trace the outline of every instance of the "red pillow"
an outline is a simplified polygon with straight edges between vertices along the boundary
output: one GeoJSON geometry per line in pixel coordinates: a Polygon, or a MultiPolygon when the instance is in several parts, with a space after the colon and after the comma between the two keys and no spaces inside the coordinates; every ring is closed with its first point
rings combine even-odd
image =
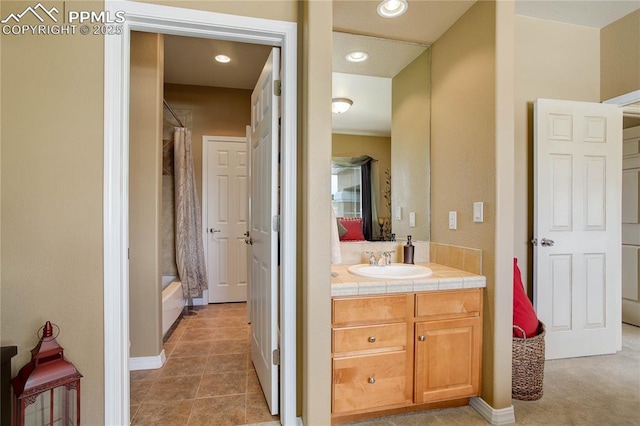
{"type": "Polygon", "coordinates": [[[340,239],[342,241],[363,241],[365,240],[363,232],[362,218],[338,218],[339,222],[347,229],[347,233],[343,235],[340,239]]]}
{"type": "MultiPolygon", "coordinates": [[[[538,334],[538,325],[539,321],[533,307],[531,302],[525,292],[522,282],[521,273],[517,264],[517,258],[514,258],[513,285],[513,325],[520,327],[524,332],[527,337],[532,337],[538,334]]],[[[522,338],[522,332],[518,329],[514,327],[513,332],[514,337],[522,338]]]]}

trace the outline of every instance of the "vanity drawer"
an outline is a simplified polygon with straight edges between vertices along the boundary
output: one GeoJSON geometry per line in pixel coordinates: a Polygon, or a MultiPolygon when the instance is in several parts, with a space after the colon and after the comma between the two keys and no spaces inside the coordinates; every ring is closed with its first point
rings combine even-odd
{"type": "Polygon", "coordinates": [[[482,306],[482,289],[470,289],[466,290],[458,290],[435,292],[428,292],[416,294],[416,317],[436,320],[443,319],[473,317],[479,316],[482,306]]]}
{"type": "Polygon", "coordinates": [[[363,324],[370,323],[377,323],[400,322],[405,321],[412,313],[412,301],[410,295],[397,295],[395,296],[387,296],[375,297],[369,296],[361,298],[357,298],[333,299],[332,322],[334,326],[363,324]]]}
{"type": "Polygon", "coordinates": [[[398,323],[395,324],[368,326],[344,328],[337,328],[333,330],[333,350],[334,354],[353,352],[385,349],[406,350],[407,338],[407,323],[398,323]]]}
{"type": "Polygon", "coordinates": [[[364,411],[368,409],[407,405],[412,404],[412,383],[407,383],[408,378],[407,369],[407,351],[394,352],[374,355],[339,358],[333,359],[333,413],[343,413],[355,411],[364,411]]]}

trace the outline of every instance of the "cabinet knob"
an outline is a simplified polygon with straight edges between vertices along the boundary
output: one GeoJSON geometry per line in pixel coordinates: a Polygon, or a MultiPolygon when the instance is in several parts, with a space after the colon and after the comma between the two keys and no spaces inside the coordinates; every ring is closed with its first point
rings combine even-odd
{"type": "Polygon", "coordinates": [[[374,384],[376,380],[375,379],[374,377],[369,377],[368,379],[368,383],[373,384],[374,384]]]}
{"type": "Polygon", "coordinates": [[[371,343],[375,343],[376,341],[376,337],[374,336],[370,336],[368,339],[369,342],[371,343]]]}
{"type": "Polygon", "coordinates": [[[427,338],[423,335],[420,335],[418,338],[419,341],[425,341],[426,339],[427,338]]]}

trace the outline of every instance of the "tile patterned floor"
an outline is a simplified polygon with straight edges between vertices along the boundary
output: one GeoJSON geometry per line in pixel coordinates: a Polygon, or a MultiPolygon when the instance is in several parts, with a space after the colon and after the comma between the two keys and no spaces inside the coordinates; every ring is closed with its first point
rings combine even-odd
{"type": "Polygon", "coordinates": [[[192,315],[186,315],[175,325],[164,345],[167,361],[160,370],[131,371],[131,425],[145,425],[181,426],[188,425],[242,425],[277,420],[277,416],[271,416],[250,358],[250,327],[246,322],[246,304],[242,303],[208,305],[195,308],[192,315]]]}

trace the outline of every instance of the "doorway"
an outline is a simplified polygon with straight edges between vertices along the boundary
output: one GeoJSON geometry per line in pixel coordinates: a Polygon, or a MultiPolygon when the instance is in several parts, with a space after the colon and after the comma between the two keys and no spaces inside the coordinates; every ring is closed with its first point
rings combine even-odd
{"type": "Polygon", "coordinates": [[[640,165],[640,90],[636,90],[605,101],[603,102],[618,105],[622,110],[623,117],[622,178],[622,261],[622,306],[621,318],[623,323],[640,326],[640,280],[638,272],[638,260],[640,256],[640,216],[638,212],[639,189],[638,180],[640,165]]]}
{"type": "MultiPolygon", "coordinates": [[[[122,36],[105,38],[105,121],[104,210],[104,280],[105,424],[126,424],[129,420],[129,389],[128,346],[129,341],[128,294],[128,192],[127,187],[128,153],[128,141],[129,53],[130,31],[134,30],[221,39],[276,46],[282,48],[282,137],[281,141],[282,171],[280,210],[280,252],[296,253],[296,83],[297,54],[296,49],[297,23],[274,21],[133,2],[105,2],[105,10],[109,13],[123,12],[126,16],[122,36]]],[[[279,273],[280,288],[281,360],[280,373],[281,421],[286,424],[295,422],[296,404],[296,269],[295,260],[280,256],[282,261],[279,273]]]]}

